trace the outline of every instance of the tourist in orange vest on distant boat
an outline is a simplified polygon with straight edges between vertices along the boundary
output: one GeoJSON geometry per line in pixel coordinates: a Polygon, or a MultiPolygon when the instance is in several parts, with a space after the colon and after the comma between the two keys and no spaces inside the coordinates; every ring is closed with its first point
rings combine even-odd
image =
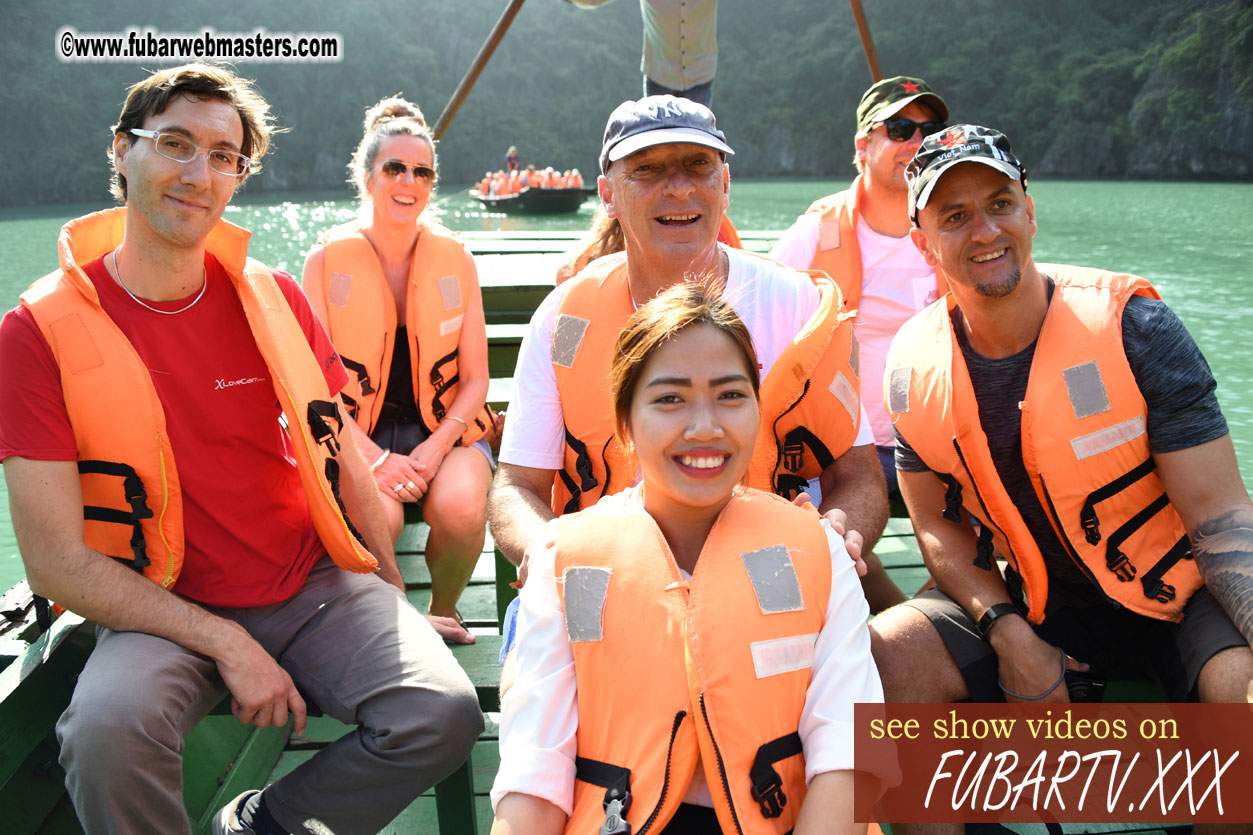
{"type": "Polygon", "coordinates": [[[618,337],[609,374],[614,424],[642,472],[642,484],[549,524],[551,545],[534,559],[521,598],[516,684],[503,697],[500,737],[501,761],[491,795],[496,814],[493,835],[655,831],[666,835],[714,833],[864,833],[867,825],[853,822],[853,704],[883,700],[865,625],[868,609],[842,539],[814,510],[743,486],[761,421],[758,363],[747,328],[720,295],[717,277],[676,284],[634,312],[618,337]]]}
{"type": "MultiPolygon", "coordinates": [[[[350,166],[352,181],[363,201],[362,219],[325,232],[307,258],[303,286],[351,375],[344,394],[355,419],[353,430],[370,464],[394,540],[403,526],[405,504],[421,502],[430,533],[425,554],[432,578],[430,614],[460,620],[455,606],[477,563],[484,541],[486,496],[494,462],[485,434],[494,430],[493,417],[485,406],[488,384],[486,332],[476,270],[470,253],[446,228],[423,218],[438,177],[433,141],[415,106],[401,99],[386,99],[367,111],[364,136],[350,166]]],[[[461,643],[474,640],[462,626],[456,634],[461,643]]]]}

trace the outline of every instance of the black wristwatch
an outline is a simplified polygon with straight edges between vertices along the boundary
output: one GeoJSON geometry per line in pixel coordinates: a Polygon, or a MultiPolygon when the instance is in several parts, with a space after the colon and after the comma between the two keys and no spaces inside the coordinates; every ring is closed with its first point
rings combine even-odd
{"type": "Polygon", "coordinates": [[[977,628],[984,641],[988,639],[989,632],[995,621],[1004,616],[1012,614],[1022,614],[1014,603],[1004,602],[989,607],[977,622],[977,628]]]}

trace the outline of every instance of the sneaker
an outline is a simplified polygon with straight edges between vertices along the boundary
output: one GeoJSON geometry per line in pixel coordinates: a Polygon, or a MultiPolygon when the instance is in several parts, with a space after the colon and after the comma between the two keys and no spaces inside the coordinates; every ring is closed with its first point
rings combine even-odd
{"type": "Polygon", "coordinates": [[[253,829],[243,826],[239,819],[239,812],[247,801],[254,795],[260,794],[260,790],[248,790],[238,796],[218,811],[212,820],[212,835],[257,835],[253,829]]]}

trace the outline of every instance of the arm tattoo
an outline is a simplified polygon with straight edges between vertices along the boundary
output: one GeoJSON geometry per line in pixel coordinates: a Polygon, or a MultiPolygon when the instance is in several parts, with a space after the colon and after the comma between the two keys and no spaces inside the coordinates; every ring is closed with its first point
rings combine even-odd
{"type": "Polygon", "coordinates": [[[1191,537],[1193,556],[1206,585],[1247,641],[1253,646],[1253,509],[1239,508],[1198,524],[1191,537]]]}

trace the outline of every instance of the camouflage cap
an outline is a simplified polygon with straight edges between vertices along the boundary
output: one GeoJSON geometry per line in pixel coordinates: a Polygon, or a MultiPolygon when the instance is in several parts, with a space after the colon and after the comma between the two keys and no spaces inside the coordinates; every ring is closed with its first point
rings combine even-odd
{"type": "Polygon", "coordinates": [[[881,122],[893,116],[913,101],[924,99],[935,109],[937,119],[942,122],[948,120],[949,110],[943,99],[933,91],[923,79],[903,76],[897,76],[876,82],[864,94],[857,108],[857,133],[863,133],[876,123],[881,122]]]}
{"type": "Polygon", "coordinates": [[[916,224],[919,211],[925,207],[938,180],[948,169],[962,162],[978,162],[998,170],[1011,179],[1020,181],[1025,191],[1027,184],[1026,168],[1012,152],[1008,138],[1001,132],[981,126],[965,124],[954,126],[926,137],[906,168],[905,175],[909,190],[909,216],[916,224]]]}

